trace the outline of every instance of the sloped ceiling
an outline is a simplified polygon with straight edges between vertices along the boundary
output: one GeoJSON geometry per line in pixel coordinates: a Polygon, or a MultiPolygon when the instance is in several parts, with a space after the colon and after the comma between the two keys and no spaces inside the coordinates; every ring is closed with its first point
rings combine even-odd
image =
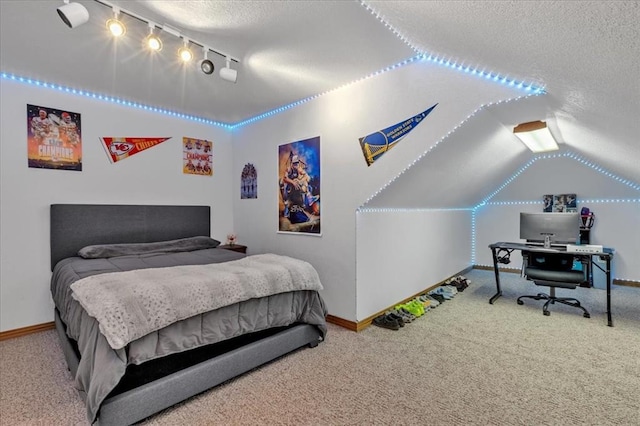
{"type": "MultiPolygon", "coordinates": [[[[546,88],[548,94],[505,107],[489,109],[468,122],[471,130],[460,129],[460,135],[432,152],[447,160],[445,169],[454,169],[461,160],[460,149],[484,165],[470,165],[450,183],[460,188],[471,181],[484,181],[487,186],[503,181],[530,153],[515,147],[511,128],[520,122],[545,119],[563,146],[631,180],[640,181],[640,23],[640,3],[636,1],[601,2],[597,1],[541,2],[503,1],[254,1],[191,1],[125,0],[111,2],[162,25],[167,25],[190,38],[238,59],[238,82],[234,84],[201,73],[195,66],[183,67],[173,54],[182,43],[175,37],[162,32],[165,48],[154,56],[140,49],[140,42],[149,29],[134,18],[120,15],[128,26],[127,39],[115,41],[107,36],[104,23],[112,14],[111,9],[93,0],[81,0],[91,14],[89,23],[71,30],[57,17],[56,8],[64,3],[60,0],[0,1],[0,71],[114,96],[226,123],[237,123],[300,100],[329,91],[424,52],[546,88]]],[[[467,205],[473,198],[470,192],[450,201],[442,194],[443,204],[467,205]]],[[[218,70],[224,66],[223,56],[208,54],[218,70]]]]}

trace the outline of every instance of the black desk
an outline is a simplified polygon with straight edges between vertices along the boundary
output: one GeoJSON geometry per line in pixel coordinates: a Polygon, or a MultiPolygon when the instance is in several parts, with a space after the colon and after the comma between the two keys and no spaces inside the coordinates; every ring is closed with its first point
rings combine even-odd
{"type": "Polygon", "coordinates": [[[489,303],[491,304],[502,295],[499,273],[497,254],[498,250],[505,250],[509,253],[515,250],[546,253],[571,254],[577,259],[588,265],[587,272],[590,283],[592,279],[592,268],[594,266],[603,271],[606,275],[607,318],[608,320],[608,326],[613,326],[611,311],[611,262],[614,252],[613,248],[604,248],[602,252],[568,252],[565,247],[545,248],[542,246],[511,242],[497,242],[488,246],[492,251],[494,270],[496,281],[497,293],[489,299],[489,303]],[[597,264],[593,262],[593,256],[597,256],[601,259],[607,262],[604,270],[597,264]]]}

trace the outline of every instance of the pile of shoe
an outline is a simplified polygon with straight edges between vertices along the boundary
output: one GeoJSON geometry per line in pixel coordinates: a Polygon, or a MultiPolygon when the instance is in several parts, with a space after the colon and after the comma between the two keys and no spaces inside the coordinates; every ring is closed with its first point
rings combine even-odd
{"type": "Polygon", "coordinates": [[[435,308],[446,301],[452,299],[459,292],[461,292],[468,287],[471,282],[463,276],[458,276],[446,281],[445,284],[417,297],[406,303],[395,306],[394,309],[380,315],[373,320],[373,324],[380,327],[394,330],[398,330],[406,324],[413,322],[415,319],[422,316],[431,309],[435,308]]]}

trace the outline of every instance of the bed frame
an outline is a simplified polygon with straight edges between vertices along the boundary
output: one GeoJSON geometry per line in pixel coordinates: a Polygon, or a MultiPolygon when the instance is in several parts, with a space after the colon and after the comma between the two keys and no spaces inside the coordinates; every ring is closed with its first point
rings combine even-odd
{"type": "MultiPolygon", "coordinates": [[[[304,346],[314,347],[318,345],[321,333],[314,325],[298,324],[266,335],[257,335],[246,342],[217,351],[214,357],[145,384],[107,398],[102,404],[98,419],[99,425],[119,425],[135,423],[164,409],[304,346]]],[[[75,256],[78,250],[86,245],[97,244],[152,242],[210,234],[210,206],[108,205],[68,204],[53,204],[50,209],[51,267],[64,258],[75,256]]],[[[68,338],[65,325],[55,310],[55,323],[67,364],[74,377],[79,363],[79,355],[74,341],[68,338]]]]}

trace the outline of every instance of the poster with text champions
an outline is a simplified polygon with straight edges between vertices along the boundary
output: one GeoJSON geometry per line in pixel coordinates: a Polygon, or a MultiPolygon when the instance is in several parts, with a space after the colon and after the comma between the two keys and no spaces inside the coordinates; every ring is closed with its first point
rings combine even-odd
{"type": "Polygon", "coordinates": [[[279,189],[278,194],[279,200],[278,204],[279,232],[315,235],[321,235],[320,197],[321,192],[320,165],[320,137],[313,138],[281,145],[278,148],[278,168],[279,174],[278,181],[279,189]]]}
{"type": "Polygon", "coordinates": [[[82,154],[81,121],[80,114],[69,111],[27,104],[27,122],[28,168],[40,168],[82,171],[82,154]]]}
{"type": "Polygon", "coordinates": [[[122,160],[156,146],[172,137],[102,137],[100,139],[111,162],[114,163],[122,160]]]}
{"type": "Polygon", "coordinates": [[[213,174],[212,153],[213,143],[209,141],[185,137],[183,137],[183,174],[190,174],[210,176],[213,174]]]}
{"type": "Polygon", "coordinates": [[[362,151],[368,166],[370,166],[378,159],[397,144],[427,116],[437,105],[435,103],[432,107],[404,121],[359,139],[362,151]]]}

